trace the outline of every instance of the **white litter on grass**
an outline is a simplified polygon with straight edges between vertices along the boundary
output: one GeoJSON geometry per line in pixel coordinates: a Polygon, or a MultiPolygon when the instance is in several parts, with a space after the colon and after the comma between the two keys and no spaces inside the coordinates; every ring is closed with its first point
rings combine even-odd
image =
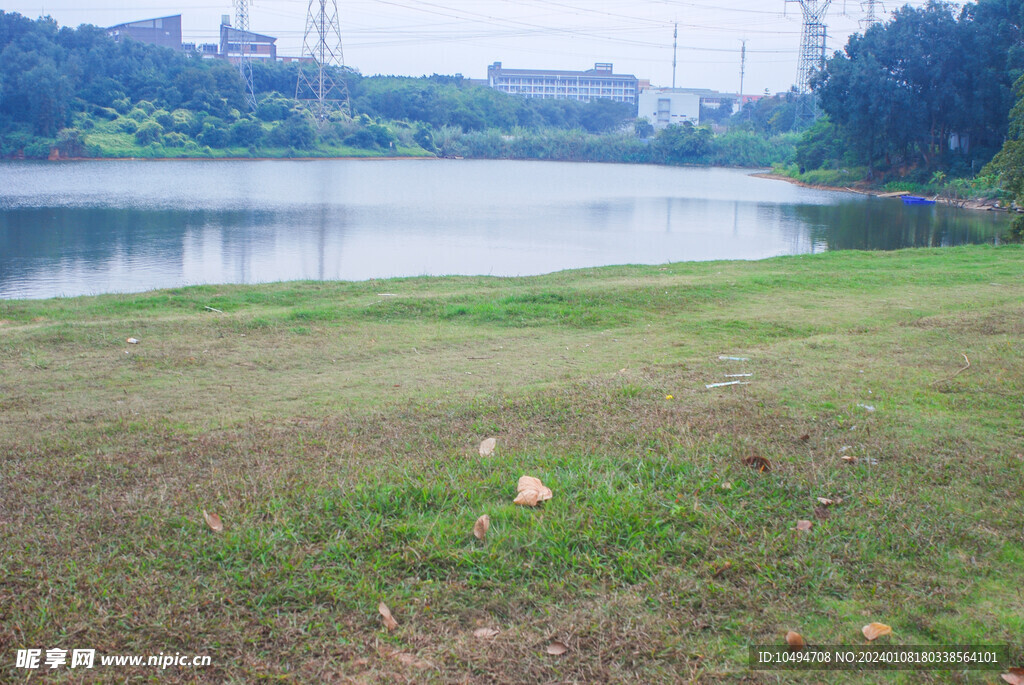
{"type": "Polygon", "coordinates": [[[751,377],[754,375],[751,373],[743,373],[739,374],[725,374],[724,377],[729,378],[740,378],[751,377]]]}
{"type": "Polygon", "coordinates": [[[731,356],[719,355],[718,359],[725,361],[749,361],[749,358],[737,357],[731,356]]]}
{"type": "Polygon", "coordinates": [[[857,406],[864,409],[866,411],[870,413],[876,411],[875,407],[872,405],[868,405],[860,403],[858,403],[857,406]]]}
{"type": "Polygon", "coordinates": [[[739,381],[731,381],[727,382],[708,384],[705,385],[706,389],[709,389],[727,386],[740,385],[745,385],[750,384],[749,382],[739,381]]]}
{"type": "Polygon", "coordinates": [[[130,337],[125,341],[129,344],[138,344],[139,340],[133,337],[130,337]]]}

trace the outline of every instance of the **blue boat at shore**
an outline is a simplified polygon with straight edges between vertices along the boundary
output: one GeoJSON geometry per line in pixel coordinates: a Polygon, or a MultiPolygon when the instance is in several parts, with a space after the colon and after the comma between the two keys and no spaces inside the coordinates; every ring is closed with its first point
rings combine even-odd
{"type": "Polygon", "coordinates": [[[904,204],[911,205],[930,205],[935,204],[935,200],[932,200],[917,196],[907,195],[903,195],[901,198],[904,204]]]}

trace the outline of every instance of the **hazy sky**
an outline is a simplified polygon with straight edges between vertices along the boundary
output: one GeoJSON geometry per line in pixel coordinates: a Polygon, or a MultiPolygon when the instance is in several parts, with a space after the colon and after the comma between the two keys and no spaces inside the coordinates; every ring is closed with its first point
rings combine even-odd
{"type": "MultiPolygon", "coordinates": [[[[696,0],[692,2],[669,0],[338,0],[345,62],[365,74],[419,75],[437,73],[485,78],[487,64],[500,60],[507,67],[565,69],[587,69],[597,62],[613,62],[616,73],[631,73],[656,85],[672,85],[673,22],[679,22],[677,85],[735,92],[740,88],[740,41],[747,39],[746,93],[786,90],[795,80],[802,14],[798,3],[781,0],[696,0]]],[[[221,14],[234,14],[232,0],[205,0],[36,0],[32,2],[0,0],[0,9],[36,17],[47,13],[64,26],[92,23],[100,26],[181,13],[184,41],[216,42],[221,14]]],[[[250,10],[250,29],[277,37],[279,54],[300,54],[309,0],[253,0],[250,10]]],[[[840,49],[863,17],[861,0],[833,0],[828,16],[829,50],[840,49]]],[[[904,4],[923,6],[926,0],[912,0],[908,3],[887,2],[885,10],[904,4]]]]}

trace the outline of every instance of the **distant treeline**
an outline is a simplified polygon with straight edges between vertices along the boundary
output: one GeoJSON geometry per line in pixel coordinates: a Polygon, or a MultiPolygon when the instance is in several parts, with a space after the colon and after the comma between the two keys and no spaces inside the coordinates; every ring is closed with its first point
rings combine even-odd
{"type": "Polygon", "coordinates": [[[835,53],[815,79],[814,87],[822,118],[802,132],[800,112],[814,111],[814,98],[792,92],[761,99],[731,117],[728,109],[702,112],[716,127],[673,126],[656,132],[630,105],[603,100],[588,102],[519,98],[451,76],[365,77],[347,68],[333,74],[350,92],[351,115],[338,113],[321,127],[294,95],[300,64],[254,62],[254,80],[259,105],[253,113],[246,108],[242,78],[233,64],[128,40],[116,42],[97,26],[60,27],[50,19],[30,20],[18,14],[0,11],[0,157],[137,157],[406,155],[752,166],[778,165],[792,173],[845,184],[864,179],[946,183],[982,171],[1011,183],[1024,131],[1024,106],[1018,107],[1012,128],[1008,116],[1015,100],[1014,84],[1024,73],[1024,0],[981,0],[961,7],[941,2],[895,10],[890,21],[852,36],[844,51],[835,53]],[[985,168],[1010,134],[1009,148],[985,168]]]}
{"type": "Polygon", "coordinates": [[[125,157],[284,156],[415,154],[500,158],[525,158],[627,162],[725,164],[760,166],[792,159],[795,138],[767,139],[788,129],[765,127],[754,132],[716,138],[707,128],[673,127],[656,135],[644,121],[637,126],[635,106],[603,100],[588,102],[519,98],[451,76],[408,77],[364,77],[353,70],[338,70],[334,77],[346,83],[353,116],[335,115],[323,126],[316,126],[307,108],[293,98],[300,64],[253,63],[254,83],[259,104],[254,113],[246,109],[243,83],[236,67],[223,60],[212,60],[130,40],[116,42],[97,26],[60,27],[49,18],[34,20],[0,10],[0,155],[45,158],[56,152],[61,157],[125,157]]]}

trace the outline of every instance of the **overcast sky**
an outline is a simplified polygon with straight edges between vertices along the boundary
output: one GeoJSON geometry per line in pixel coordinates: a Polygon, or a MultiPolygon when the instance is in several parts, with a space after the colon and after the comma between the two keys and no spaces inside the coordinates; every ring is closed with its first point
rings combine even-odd
{"type": "MultiPolygon", "coordinates": [[[[412,75],[460,73],[470,78],[485,78],[487,64],[500,60],[506,67],[586,70],[596,62],[613,62],[616,73],[631,73],[656,85],[672,85],[673,24],[679,22],[677,86],[736,92],[740,85],[740,41],[747,40],[745,93],[778,92],[794,84],[800,38],[801,10],[799,3],[780,0],[380,0],[338,0],[345,62],[367,75],[380,74],[412,75]]],[[[36,0],[32,2],[0,0],[0,9],[34,18],[46,13],[63,25],[90,23],[102,26],[181,13],[185,42],[216,42],[221,14],[234,14],[233,0],[134,0],[36,0]]],[[[277,37],[279,54],[300,54],[309,0],[252,0],[250,11],[250,29],[277,37]]],[[[864,15],[861,0],[833,0],[828,14],[829,50],[841,49],[864,15]]],[[[885,4],[889,11],[902,4],[925,5],[925,0],[885,4]]]]}

